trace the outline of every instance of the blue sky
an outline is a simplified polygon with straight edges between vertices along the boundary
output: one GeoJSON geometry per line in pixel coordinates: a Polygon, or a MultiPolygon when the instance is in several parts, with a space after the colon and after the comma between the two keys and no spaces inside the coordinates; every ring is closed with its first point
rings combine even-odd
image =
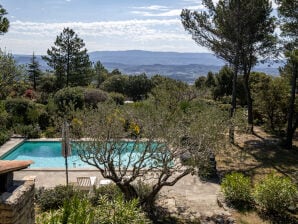
{"type": "Polygon", "coordinates": [[[85,42],[88,51],[107,50],[132,50],[136,49],[140,50],[163,51],[194,52],[207,51],[196,45],[189,35],[184,30],[181,24],[179,16],[182,8],[189,8],[199,10],[203,8],[199,0],[2,0],[1,4],[9,12],[8,16],[11,25],[8,33],[0,37],[0,48],[15,54],[32,54],[33,51],[39,54],[45,54],[48,48],[53,45],[56,37],[62,31],[64,27],[71,27],[85,42]]]}
{"type": "Polygon", "coordinates": [[[47,49],[52,46],[57,35],[62,32],[64,27],[71,27],[84,41],[88,51],[107,50],[139,50],[162,51],[191,52],[207,52],[207,49],[198,46],[184,30],[179,17],[181,10],[184,8],[195,10],[202,10],[203,8],[200,0],[2,0],[0,4],[9,12],[8,17],[10,21],[10,28],[8,33],[0,37],[0,48],[15,54],[32,54],[33,50],[36,54],[46,54],[47,49]]]}

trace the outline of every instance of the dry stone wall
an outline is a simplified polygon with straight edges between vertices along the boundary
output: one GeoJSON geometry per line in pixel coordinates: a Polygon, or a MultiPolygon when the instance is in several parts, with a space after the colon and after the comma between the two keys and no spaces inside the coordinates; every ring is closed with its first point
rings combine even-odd
{"type": "Polygon", "coordinates": [[[34,224],[35,220],[34,205],[34,181],[15,181],[14,184],[16,188],[13,192],[5,192],[0,195],[0,224],[34,224]]]}

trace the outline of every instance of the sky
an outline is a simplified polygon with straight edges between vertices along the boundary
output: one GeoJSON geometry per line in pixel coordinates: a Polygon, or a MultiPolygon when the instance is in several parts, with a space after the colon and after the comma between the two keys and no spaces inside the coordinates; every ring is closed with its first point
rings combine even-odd
{"type": "Polygon", "coordinates": [[[186,32],[181,24],[180,15],[182,9],[186,8],[199,11],[204,9],[200,0],[2,0],[0,3],[8,12],[7,16],[10,21],[10,27],[8,32],[0,37],[0,48],[14,54],[46,54],[47,49],[53,46],[57,35],[62,32],[64,27],[70,27],[83,39],[89,52],[96,51],[137,50],[162,51],[187,52],[208,52],[208,50],[199,46],[192,40],[191,35],[186,32]]]}

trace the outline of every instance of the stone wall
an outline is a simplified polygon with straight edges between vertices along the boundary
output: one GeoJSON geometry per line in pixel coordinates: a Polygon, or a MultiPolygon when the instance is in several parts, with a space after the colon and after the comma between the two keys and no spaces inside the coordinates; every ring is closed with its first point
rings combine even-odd
{"type": "Polygon", "coordinates": [[[35,224],[34,201],[34,181],[13,181],[16,188],[15,191],[2,193],[0,196],[0,224],[35,224]]]}

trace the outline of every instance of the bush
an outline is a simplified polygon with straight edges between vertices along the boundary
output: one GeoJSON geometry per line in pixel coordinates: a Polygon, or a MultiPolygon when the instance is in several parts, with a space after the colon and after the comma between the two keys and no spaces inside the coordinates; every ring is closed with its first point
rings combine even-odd
{"type": "Polygon", "coordinates": [[[95,206],[99,204],[99,201],[101,197],[105,197],[109,200],[114,200],[118,197],[116,196],[122,195],[122,193],[119,188],[115,185],[114,184],[111,184],[107,185],[101,186],[95,189],[94,188],[94,193],[90,198],[91,203],[95,206]]]}
{"type": "Polygon", "coordinates": [[[10,136],[10,133],[9,132],[5,130],[1,130],[0,135],[0,146],[4,144],[5,142],[9,140],[10,136]]]}
{"type": "Polygon", "coordinates": [[[73,188],[60,185],[61,186],[56,186],[55,188],[51,189],[40,188],[36,191],[35,196],[35,200],[37,204],[41,211],[46,211],[54,209],[57,209],[63,205],[65,199],[69,197],[73,197],[75,194],[75,192],[73,188]]]}
{"type": "Polygon", "coordinates": [[[86,89],[84,93],[84,99],[85,105],[90,107],[96,108],[98,103],[103,102],[105,102],[108,98],[108,94],[105,92],[101,90],[97,89],[86,89]]]}
{"type": "Polygon", "coordinates": [[[17,123],[23,124],[27,124],[31,123],[30,119],[27,116],[28,111],[33,108],[32,102],[26,99],[16,98],[14,99],[9,99],[5,101],[5,108],[8,113],[9,113],[12,124],[10,125],[13,125],[17,123]]]}
{"type": "Polygon", "coordinates": [[[256,184],[254,192],[254,196],[256,203],[269,212],[282,212],[288,209],[291,205],[295,205],[295,200],[297,199],[297,195],[298,191],[296,186],[291,181],[289,178],[281,177],[274,174],[270,174],[264,179],[260,182],[256,184]]]}
{"type": "Polygon", "coordinates": [[[39,138],[41,135],[41,131],[38,125],[21,125],[19,124],[14,127],[14,132],[23,136],[26,138],[39,138]]]}
{"type": "Polygon", "coordinates": [[[84,105],[84,98],[83,89],[79,87],[66,87],[56,92],[56,93],[54,96],[54,101],[57,106],[59,111],[61,112],[65,112],[69,110],[70,109],[82,109],[84,105]]]}
{"type": "Polygon", "coordinates": [[[108,224],[114,223],[121,224],[125,224],[129,223],[134,224],[142,224],[151,223],[149,219],[147,219],[145,215],[138,206],[138,202],[134,200],[127,202],[124,201],[122,197],[119,196],[113,200],[109,200],[105,197],[100,197],[99,202],[99,206],[93,207],[87,198],[82,198],[74,197],[66,201],[61,209],[50,213],[44,213],[37,217],[37,223],[49,224],[53,223],[60,224],[68,223],[85,224],[95,224],[93,223],[108,224]]]}
{"type": "Polygon", "coordinates": [[[109,94],[113,101],[118,105],[123,105],[124,103],[125,98],[123,94],[114,92],[112,92],[109,94]]]}
{"type": "Polygon", "coordinates": [[[227,201],[237,207],[245,207],[250,205],[252,201],[251,190],[251,186],[250,179],[249,177],[245,177],[242,173],[232,173],[225,176],[221,184],[222,191],[227,201]]]}

